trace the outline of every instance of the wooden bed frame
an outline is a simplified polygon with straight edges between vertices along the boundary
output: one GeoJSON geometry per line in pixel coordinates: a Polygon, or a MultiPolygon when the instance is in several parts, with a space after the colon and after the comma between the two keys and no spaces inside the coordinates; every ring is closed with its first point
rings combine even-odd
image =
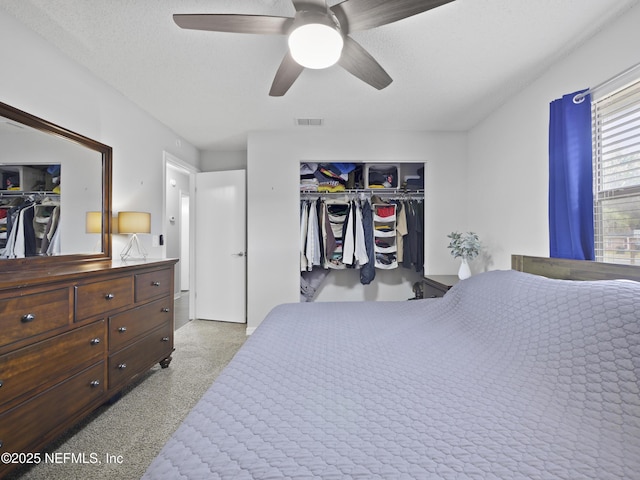
{"type": "Polygon", "coordinates": [[[624,279],[640,281],[640,266],[615,264],[590,261],[539,257],[520,255],[512,255],[512,269],[515,270],[557,279],[582,280],[601,280],[624,279]]]}

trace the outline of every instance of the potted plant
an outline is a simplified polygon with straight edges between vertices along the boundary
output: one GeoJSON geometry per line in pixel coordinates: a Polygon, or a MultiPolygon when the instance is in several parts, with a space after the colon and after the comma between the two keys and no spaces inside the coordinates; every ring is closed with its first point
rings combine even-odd
{"type": "Polygon", "coordinates": [[[461,258],[462,260],[458,274],[460,279],[465,279],[470,277],[471,273],[468,262],[478,256],[480,249],[480,243],[478,235],[473,232],[459,233],[461,232],[452,232],[447,237],[451,239],[448,247],[451,251],[451,255],[455,258],[461,258]]]}

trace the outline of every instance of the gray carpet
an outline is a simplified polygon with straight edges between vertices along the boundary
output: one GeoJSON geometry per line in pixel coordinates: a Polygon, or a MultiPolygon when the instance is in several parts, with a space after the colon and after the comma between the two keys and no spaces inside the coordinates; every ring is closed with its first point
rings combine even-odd
{"type": "Polygon", "coordinates": [[[120,480],[130,480],[140,478],[152,460],[189,411],[244,342],[246,325],[198,320],[192,320],[175,332],[175,351],[171,365],[166,369],[160,369],[157,365],[134,386],[126,390],[117,402],[101,407],[87,419],[66,434],[45,451],[74,454],[84,454],[86,462],[91,462],[96,459],[102,462],[81,464],[76,463],[46,464],[42,463],[28,470],[15,473],[9,478],[25,480],[120,480]],[[122,463],[106,463],[107,454],[112,459],[122,463]]]}

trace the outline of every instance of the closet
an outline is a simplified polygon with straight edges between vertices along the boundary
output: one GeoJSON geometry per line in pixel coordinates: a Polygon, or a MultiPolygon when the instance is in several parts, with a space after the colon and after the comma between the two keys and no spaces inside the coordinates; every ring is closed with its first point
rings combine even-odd
{"type": "Polygon", "coordinates": [[[332,270],[359,269],[360,284],[367,285],[375,280],[376,271],[403,268],[418,272],[422,272],[424,261],[424,163],[379,164],[375,163],[313,163],[307,162],[300,165],[300,245],[301,301],[311,301],[316,290],[332,270]]]}
{"type": "Polygon", "coordinates": [[[0,177],[2,181],[2,190],[0,190],[0,258],[20,258],[45,255],[55,255],[60,253],[59,238],[57,234],[60,215],[60,165],[0,165],[0,177]]]}

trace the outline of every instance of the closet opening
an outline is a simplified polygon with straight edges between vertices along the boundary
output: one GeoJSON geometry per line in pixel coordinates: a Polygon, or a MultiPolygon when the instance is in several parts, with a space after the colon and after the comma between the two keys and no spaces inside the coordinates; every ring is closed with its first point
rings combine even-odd
{"type": "Polygon", "coordinates": [[[425,163],[319,162],[301,162],[300,168],[300,301],[383,300],[406,300],[414,295],[413,284],[421,279],[424,266],[424,239],[425,163]]]}

